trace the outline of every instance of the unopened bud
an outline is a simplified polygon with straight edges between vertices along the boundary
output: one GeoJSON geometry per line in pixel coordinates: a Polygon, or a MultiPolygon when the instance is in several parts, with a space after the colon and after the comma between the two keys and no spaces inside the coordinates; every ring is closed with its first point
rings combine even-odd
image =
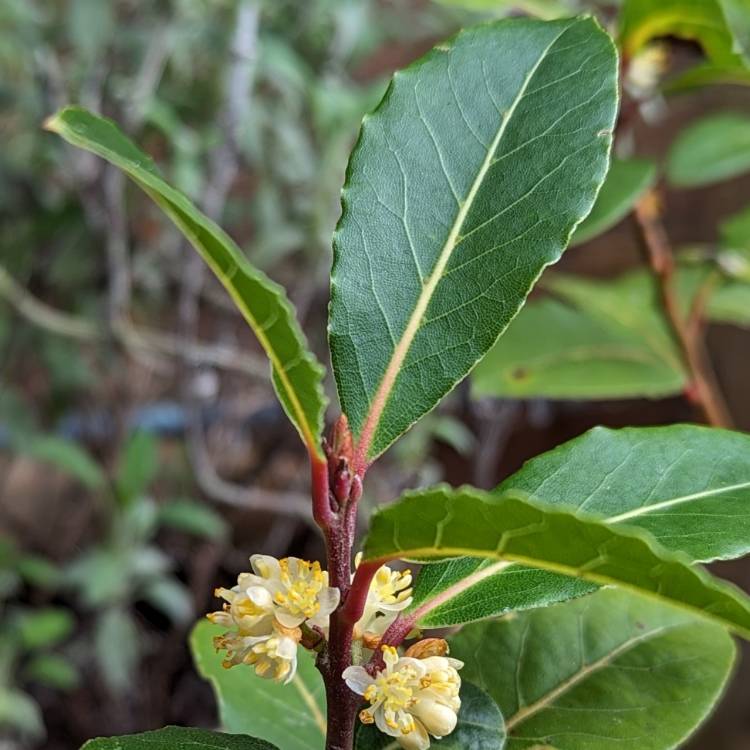
{"type": "Polygon", "coordinates": [[[338,503],[343,505],[349,501],[352,485],[352,477],[346,459],[342,458],[339,462],[334,474],[332,485],[332,489],[334,496],[338,503]]]}
{"type": "Polygon", "coordinates": [[[438,638],[428,638],[419,641],[410,646],[405,652],[405,656],[420,659],[436,656],[446,656],[449,652],[449,647],[446,640],[438,638]]]}

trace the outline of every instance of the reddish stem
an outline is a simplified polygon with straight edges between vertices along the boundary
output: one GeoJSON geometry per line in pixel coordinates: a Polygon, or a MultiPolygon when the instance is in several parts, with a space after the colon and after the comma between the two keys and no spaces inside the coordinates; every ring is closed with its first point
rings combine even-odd
{"type": "Polygon", "coordinates": [[[368,562],[362,562],[357,569],[348,595],[345,603],[340,612],[342,620],[353,627],[361,618],[363,614],[372,580],[377,571],[380,567],[380,563],[368,562]]]}

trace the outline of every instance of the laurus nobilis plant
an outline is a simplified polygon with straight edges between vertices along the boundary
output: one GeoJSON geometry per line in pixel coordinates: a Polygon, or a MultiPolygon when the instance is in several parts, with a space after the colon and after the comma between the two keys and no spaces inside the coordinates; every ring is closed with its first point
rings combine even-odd
{"type": "Polygon", "coordinates": [[[589,433],[531,462],[494,492],[441,486],[414,491],[375,514],[364,542],[355,539],[357,509],[368,469],[384,451],[463,379],[503,333],[545,267],[559,259],[576,227],[589,212],[605,177],[618,104],[617,55],[613,42],[593,18],[580,17],[555,21],[505,20],[465,30],[394,76],[381,104],[365,119],[349,164],[334,242],[329,331],[332,363],[343,413],[324,439],[323,369],[309,349],[283,290],[254,267],[226,234],[162,179],[152,161],[125,138],[113,123],[75,107],[50,118],[47,128],[118,166],[154,200],[192,243],[231,295],[269,357],[274,387],[310,455],[312,513],[325,538],[328,564],[255,555],[234,588],[216,590],[225,606],[193,631],[197,667],[214,683],[227,736],[174,728],[115,741],[122,747],[215,747],[349,750],[371,748],[522,748],[666,750],[680,744],[711,710],[729,677],[736,653],[730,634],[750,636],[750,598],[696,564],[745,554],[750,540],[745,506],[750,499],[750,437],[692,426],[589,433]],[[424,632],[431,627],[466,625],[449,644],[424,632]],[[423,563],[418,577],[390,563],[401,559],[423,563]]]}

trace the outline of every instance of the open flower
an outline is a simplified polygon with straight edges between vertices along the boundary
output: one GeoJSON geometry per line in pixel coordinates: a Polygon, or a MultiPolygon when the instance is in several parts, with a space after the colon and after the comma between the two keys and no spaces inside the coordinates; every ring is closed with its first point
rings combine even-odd
{"type": "Polygon", "coordinates": [[[379,730],[394,738],[404,750],[427,750],[430,746],[430,735],[438,739],[449,734],[455,729],[460,702],[459,693],[461,682],[458,671],[464,663],[444,656],[432,656],[422,659],[399,655],[394,647],[382,646],[385,668],[373,677],[362,666],[353,666],[346,669],[342,676],[351,690],[363,696],[369,705],[358,714],[363,724],[375,723],[379,730]]]}
{"type": "Polygon", "coordinates": [[[297,628],[289,629],[274,623],[269,633],[258,636],[244,636],[232,631],[214,638],[214,644],[217,650],[226,650],[227,654],[222,665],[227,668],[240,664],[254,665],[256,674],[264,678],[287,683],[294,677],[297,667],[297,647],[301,637],[301,630],[297,628]]]}
{"type": "Polygon", "coordinates": [[[309,562],[293,557],[284,558],[280,560],[264,555],[253,555],[250,560],[255,575],[247,574],[253,583],[264,587],[271,595],[274,607],[274,616],[279,623],[287,628],[294,628],[305,622],[311,627],[327,628],[330,614],[338,607],[340,593],[338,589],[328,586],[328,573],[322,570],[318,562],[309,562]]]}
{"type": "MultiPolygon", "coordinates": [[[[409,607],[412,601],[412,576],[410,570],[400,571],[393,570],[384,564],[377,571],[371,582],[362,616],[355,626],[354,633],[355,638],[363,638],[366,633],[370,638],[382,636],[385,631],[393,622],[401,611],[409,607]]],[[[360,552],[354,562],[358,566],[361,559],[360,552]]]]}
{"type": "Polygon", "coordinates": [[[269,591],[263,586],[253,585],[251,574],[243,573],[238,578],[238,583],[232,589],[218,588],[214,592],[216,596],[226,600],[222,610],[206,615],[211,622],[235,629],[240,636],[257,636],[266,635],[271,632],[274,616],[274,606],[272,597],[269,591]]]}

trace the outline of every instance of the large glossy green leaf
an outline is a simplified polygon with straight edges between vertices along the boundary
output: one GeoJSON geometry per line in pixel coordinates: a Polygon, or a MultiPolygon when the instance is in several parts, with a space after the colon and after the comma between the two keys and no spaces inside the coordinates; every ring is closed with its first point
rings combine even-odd
{"type": "Polygon", "coordinates": [[[542,269],[559,258],[576,224],[589,212],[605,174],[616,107],[616,55],[610,39],[590,17],[551,22],[515,18],[468,29],[395,76],[379,108],[364,120],[360,137],[351,158],[342,197],[342,216],[335,235],[330,322],[332,358],[342,406],[359,441],[358,461],[361,465],[381,452],[461,380],[490,347],[517,312],[542,269]]]}
{"type": "Polygon", "coordinates": [[[668,180],[677,187],[695,187],[710,184],[734,177],[750,170],[750,117],[737,113],[723,113],[705,117],[686,127],[677,137],[670,148],[666,168],[668,180]]]}
{"type": "Polygon", "coordinates": [[[164,728],[139,734],[94,739],[85,743],[82,750],[184,750],[188,748],[192,750],[279,750],[276,746],[262,740],[245,735],[234,735],[193,728],[170,726],[164,728]]]}
{"type": "Polygon", "coordinates": [[[326,712],[324,685],[311,656],[300,649],[298,671],[291,684],[282,685],[256,676],[252,668],[239,666],[229,669],[223,669],[221,656],[215,652],[212,640],[215,635],[223,633],[224,629],[203,620],[196,625],[190,637],[191,650],[199,673],[211,682],[219,707],[222,727],[231,732],[257,736],[274,743],[284,750],[322,750],[325,743],[326,712]]]}
{"type": "MultiPolygon", "coordinates": [[[[611,281],[591,280],[558,273],[547,273],[539,284],[559,298],[533,301],[522,310],[506,332],[476,369],[472,377],[474,396],[573,398],[621,398],[666,396],[681,391],[686,381],[685,368],[660,308],[658,291],[651,274],[636,271],[611,281]]],[[[692,294],[696,285],[693,281],[685,294],[692,294]]]]}
{"type": "Polygon", "coordinates": [[[510,750],[523,750],[543,747],[558,750],[673,750],[685,740],[713,709],[731,675],[736,648],[723,628],[619,590],[607,589],[583,600],[521,614],[513,618],[469,626],[452,639],[452,655],[466,662],[462,675],[484,687],[499,704],[507,720],[510,750]]]}
{"type": "Polygon", "coordinates": [[[159,175],[151,159],[141,151],[109,120],[100,118],[81,108],[67,107],[45,122],[46,128],[57,133],[73,145],[91,151],[121,169],[147,193],[175,224],[200,254],[227,290],[256,335],[271,361],[273,381],[282,404],[310,450],[319,453],[325,398],[322,387],[323,369],[307,347],[305,339],[284,291],[251,264],[230,237],[199,211],[184,195],[167,184],[159,175]]]}
{"type": "Polygon", "coordinates": [[[641,159],[615,160],[611,165],[605,181],[590,213],[578,227],[571,240],[571,245],[583,243],[595,237],[611,228],[625,217],[638,199],[656,180],[657,172],[655,163],[649,160],[641,159]]]}
{"type": "MultiPolygon", "coordinates": [[[[375,513],[365,544],[365,558],[371,560],[387,560],[401,557],[423,559],[463,556],[483,557],[511,563],[515,562],[577,578],[600,585],[612,584],[641,593],[655,600],[673,604],[729,627],[746,637],[750,637],[750,598],[733,586],[713,578],[702,568],[693,565],[686,555],[669,551],[657,544],[649,534],[637,528],[611,525],[595,518],[573,513],[511,493],[495,495],[466,487],[457,489],[438,487],[406,494],[399,502],[375,513]]],[[[463,589],[463,583],[458,589],[446,589],[441,596],[446,601],[463,589]]]]}
{"type": "MultiPolygon", "coordinates": [[[[448,736],[440,740],[432,740],[430,746],[447,750],[504,750],[506,737],[503,718],[496,702],[483,690],[463,680],[460,695],[462,704],[458,716],[458,723],[454,731],[448,736]]],[[[366,726],[360,725],[357,731],[354,750],[400,750],[400,745],[391,738],[381,732],[373,725],[366,726]]]]}
{"type": "Polygon", "coordinates": [[[648,530],[664,547],[686,553],[696,562],[738,558],[750,552],[750,436],[736,432],[693,425],[674,425],[665,427],[610,429],[599,427],[527,462],[521,470],[504,481],[496,491],[519,490],[546,503],[596,515],[612,523],[623,523],[648,530]]]}
{"type": "MultiPolygon", "coordinates": [[[[666,548],[687,554],[692,561],[739,558],[750,551],[750,437],[743,434],[689,425],[678,426],[613,430],[599,427],[527,462],[521,470],[504,481],[496,491],[520,490],[545,503],[596,515],[610,523],[623,523],[644,528],[666,548]]],[[[513,611],[541,607],[588,593],[595,588],[583,581],[515,564],[506,568],[496,562],[471,558],[460,559],[424,566],[414,588],[414,609],[462,581],[460,593],[434,608],[419,621],[425,626],[440,627],[468,622],[513,611]]]]}

